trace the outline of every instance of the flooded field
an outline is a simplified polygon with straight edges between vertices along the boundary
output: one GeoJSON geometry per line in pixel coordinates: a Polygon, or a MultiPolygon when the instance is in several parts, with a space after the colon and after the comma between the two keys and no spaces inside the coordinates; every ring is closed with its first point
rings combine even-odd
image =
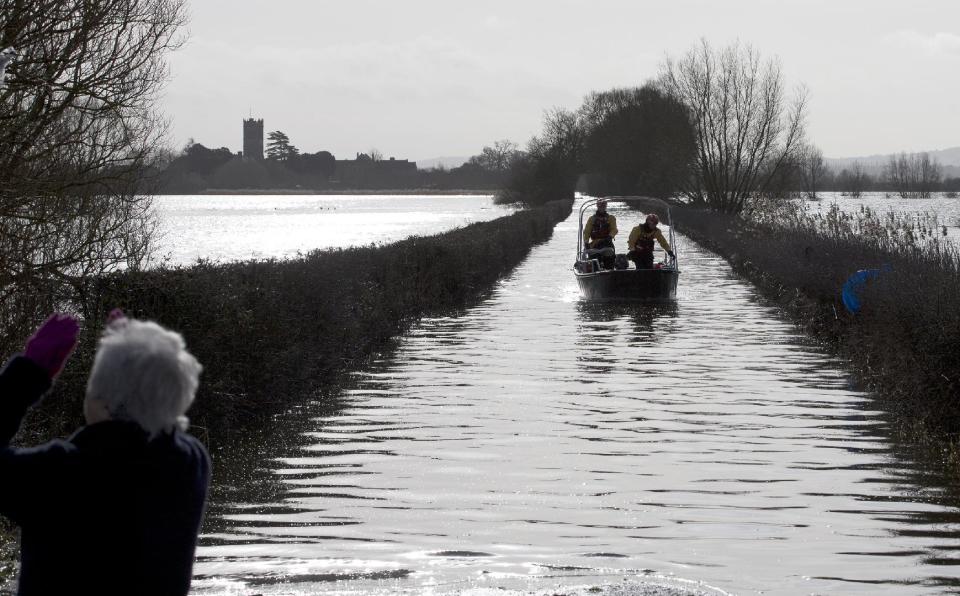
{"type": "Polygon", "coordinates": [[[156,197],[155,205],[160,224],[160,236],[157,246],[157,257],[172,264],[190,264],[200,258],[225,261],[271,258],[289,258],[315,249],[365,245],[392,242],[414,235],[432,235],[474,222],[490,220],[511,213],[513,208],[493,204],[491,195],[436,195],[426,196],[404,195],[170,195],[156,197]]]}
{"type": "Polygon", "coordinates": [[[938,232],[938,236],[942,235],[942,229],[945,228],[947,238],[955,243],[960,242],[960,199],[947,197],[941,192],[930,198],[902,198],[895,194],[875,192],[865,193],[859,198],[847,196],[834,192],[818,193],[818,201],[806,201],[808,208],[814,211],[826,212],[834,203],[844,212],[859,212],[862,206],[871,209],[874,213],[882,216],[892,212],[898,214],[913,214],[924,216],[924,222],[933,223],[925,217],[931,215],[936,217],[937,225],[942,227],[938,232]]]}
{"type": "MultiPolygon", "coordinates": [[[[565,222],[484,301],[460,314],[422,321],[373,364],[341,386],[311,398],[262,429],[212,446],[216,459],[215,486],[195,569],[196,594],[428,593],[585,592],[596,586],[718,594],[937,594],[960,590],[960,515],[943,479],[930,476],[887,436],[886,419],[852,385],[841,364],[807,340],[732,273],[724,261],[682,238],[679,300],[674,306],[599,306],[580,302],[571,270],[575,217],[565,222]]],[[[637,215],[617,210],[623,237],[637,215]]]]}

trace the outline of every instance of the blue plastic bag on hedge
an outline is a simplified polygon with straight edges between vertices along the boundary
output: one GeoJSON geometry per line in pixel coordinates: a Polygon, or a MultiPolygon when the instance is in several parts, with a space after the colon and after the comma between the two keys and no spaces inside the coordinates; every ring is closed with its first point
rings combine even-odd
{"type": "Polygon", "coordinates": [[[861,310],[862,304],[858,292],[865,285],[867,281],[877,278],[883,273],[888,272],[892,270],[892,266],[884,264],[881,268],[859,270],[850,276],[844,284],[842,288],[842,301],[848,312],[852,314],[856,314],[861,310]]]}

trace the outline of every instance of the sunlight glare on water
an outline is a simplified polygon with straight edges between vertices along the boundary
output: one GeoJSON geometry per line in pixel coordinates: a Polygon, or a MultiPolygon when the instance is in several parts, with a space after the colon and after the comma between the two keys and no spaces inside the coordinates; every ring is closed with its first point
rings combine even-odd
{"type": "MultiPolygon", "coordinates": [[[[913,462],[901,458],[885,437],[886,423],[830,356],[809,342],[730,271],[725,262],[681,236],[682,272],[676,305],[597,305],[580,302],[571,270],[576,220],[569,219],[483,302],[459,315],[421,321],[379,360],[341,387],[281,417],[272,425],[217,450],[216,486],[195,569],[197,594],[416,593],[505,593],[498,588],[536,593],[589,593],[589,586],[620,586],[624,593],[849,594],[935,594],[957,586],[957,510],[941,503],[943,490],[918,483],[913,462]]],[[[625,236],[637,215],[613,207],[625,236]]]]}
{"type": "Polygon", "coordinates": [[[155,205],[160,223],[160,237],[157,248],[158,258],[173,264],[188,265],[200,258],[223,261],[274,258],[288,258],[317,249],[357,246],[398,241],[412,235],[431,235],[474,222],[494,219],[513,212],[513,207],[494,205],[491,195],[434,195],[430,196],[388,195],[191,195],[155,197],[155,205]]]}

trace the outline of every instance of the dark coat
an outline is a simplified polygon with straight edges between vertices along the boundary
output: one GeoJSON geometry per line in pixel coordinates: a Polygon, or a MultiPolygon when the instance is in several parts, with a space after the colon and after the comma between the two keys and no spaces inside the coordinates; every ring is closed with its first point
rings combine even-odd
{"type": "Polygon", "coordinates": [[[35,448],[13,448],[8,445],[27,409],[49,389],[51,383],[45,371],[25,357],[14,357],[0,373],[0,512],[21,527],[21,564],[18,594],[119,594],[171,595],[188,594],[196,545],[210,478],[210,459],[201,442],[179,430],[152,438],[134,422],[111,420],[80,428],[69,440],[55,440],[35,448]]]}

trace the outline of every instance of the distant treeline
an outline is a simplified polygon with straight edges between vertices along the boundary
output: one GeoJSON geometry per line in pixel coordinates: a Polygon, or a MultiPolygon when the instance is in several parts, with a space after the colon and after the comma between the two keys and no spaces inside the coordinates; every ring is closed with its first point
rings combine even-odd
{"type": "Polygon", "coordinates": [[[928,197],[934,192],[960,192],[960,178],[944,179],[942,167],[927,154],[900,154],[874,172],[859,163],[835,171],[827,166],[821,151],[806,140],[807,95],[802,87],[788,97],[778,61],[763,59],[753,47],[737,43],[717,50],[704,40],[681,57],[664,60],[658,76],[642,86],[590,94],[578,109],[548,111],[542,130],[513,161],[498,201],[536,203],[571,195],[576,189],[595,195],[641,195],[684,198],[688,203],[730,213],[740,213],[756,200],[803,196],[815,197],[819,191],[837,191],[855,195],[868,191],[887,191],[905,197],[928,197]]]}
{"type": "Polygon", "coordinates": [[[330,152],[301,153],[281,131],[270,132],[266,159],[245,159],[226,148],[212,149],[192,142],[159,173],[160,193],[194,193],[212,190],[248,190],[311,189],[320,191],[401,189],[497,191],[498,202],[535,205],[558,199],[571,199],[576,189],[593,195],[644,195],[660,197],[685,197],[689,202],[728,212],[741,212],[753,199],[816,196],[818,192],[835,191],[857,196],[867,191],[885,191],[904,197],[927,197],[936,192],[960,193],[960,177],[944,177],[944,168],[926,153],[893,155],[881,168],[855,162],[847,167],[830,168],[821,151],[805,139],[806,97],[803,91],[786,98],[778,63],[764,62],[753,48],[737,44],[717,51],[704,42],[679,60],[666,60],[658,77],[639,87],[614,89],[591,93],[576,110],[554,109],[546,113],[542,132],[531,139],[523,150],[510,141],[498,141],[456,168],[418,169],[413,161],[386,159],[375,149],[349,160],[337,160],[330,152]]]}
{"type": "Polygon", "coordinates": [[[617,89],[590,94],[578,110],[555,109],[546,114],[542,132],[528,143],[526,151],[517,154],[511,162],[505,185],[498,194],[497,202],[539,204],[561,197],[572,197],[576,189],[595,195],[615,195],[642,194],[659,197],[673,196],[690,173],[697,145],[686,106],[651,83],[639,88],[617,89]]]}
{"type": "Polygon", "coordinates": [[[268,151],[266,159],[245,159],[226,148],[210,149],[199,143],[190,143],[180,154],[173,157],[157,176],[159,192],[167,194],[192,194],[214,189],[230,190],[259,189],[266,191],[273,189],[353,190],[358,189],[422,189],[445,190],[461,189],[493,191],[503,185],[509,164],[517,152],[516,145],[507,141],[498,141],[457,168],[417,169],[415,163],[405,160],[385,159],[375,150],[359,154],[352,160],[338,160],[330,152],[304,153],[293,151],[282,153],[268,151]]]}
{"type": "Polygon", "coordinates": [[[891,155],[886,165],[869,167],[857,161],[846,167],[831,167],[824,164],[820,154],[807,155],[799,170],[799,187],[809,196],[821,191],[836,191],[858,197],[863,192],[889,192],[905,198],[925,198],[936,192],[960,193],[960,177],[944,177],[942,165],[925,153],[891,155]]]}
{"type": "MultiPolygon", "coordinates": [[[[488,146],[461,166],[450,168],[415,169],[408,161],[384,159],[362,153],[354,160],[338,160],[329,152],[297,154],[282,159],[246,160],[226,148],[210,149],[199,143],[190,144],[159,173],[159,193],[190,194],[213,190],[255,190],[300,189],[321,191],[402,189],[500,191],[501,202],[536,203],[570,195],[576,189],[592,194],[641,194],[655,196],[674,196],[690,172],[691,133],[682,122],[683,108],[649,85],[641,88],[613,90],[588,96],[584,107],[592,112],[597,124],[575,142],[583,146],[567,146],[576,115],[556,110],[547,117],[548,135],[535,138],[523,152],[511,141],[502,140],[488,146]]],[[[927,197],[936,192],[960,193],[960,177],[944,177],[942,165],[925,153],[896,155],[885,166],[869,166],[856,162],[846,167],[830,167],[818,150],[808,150],[783,166],[778,193],[812,196],[819,192],[841,192],[855,197],[865,192],[888,192],[903,197],[927,197]]]]}

